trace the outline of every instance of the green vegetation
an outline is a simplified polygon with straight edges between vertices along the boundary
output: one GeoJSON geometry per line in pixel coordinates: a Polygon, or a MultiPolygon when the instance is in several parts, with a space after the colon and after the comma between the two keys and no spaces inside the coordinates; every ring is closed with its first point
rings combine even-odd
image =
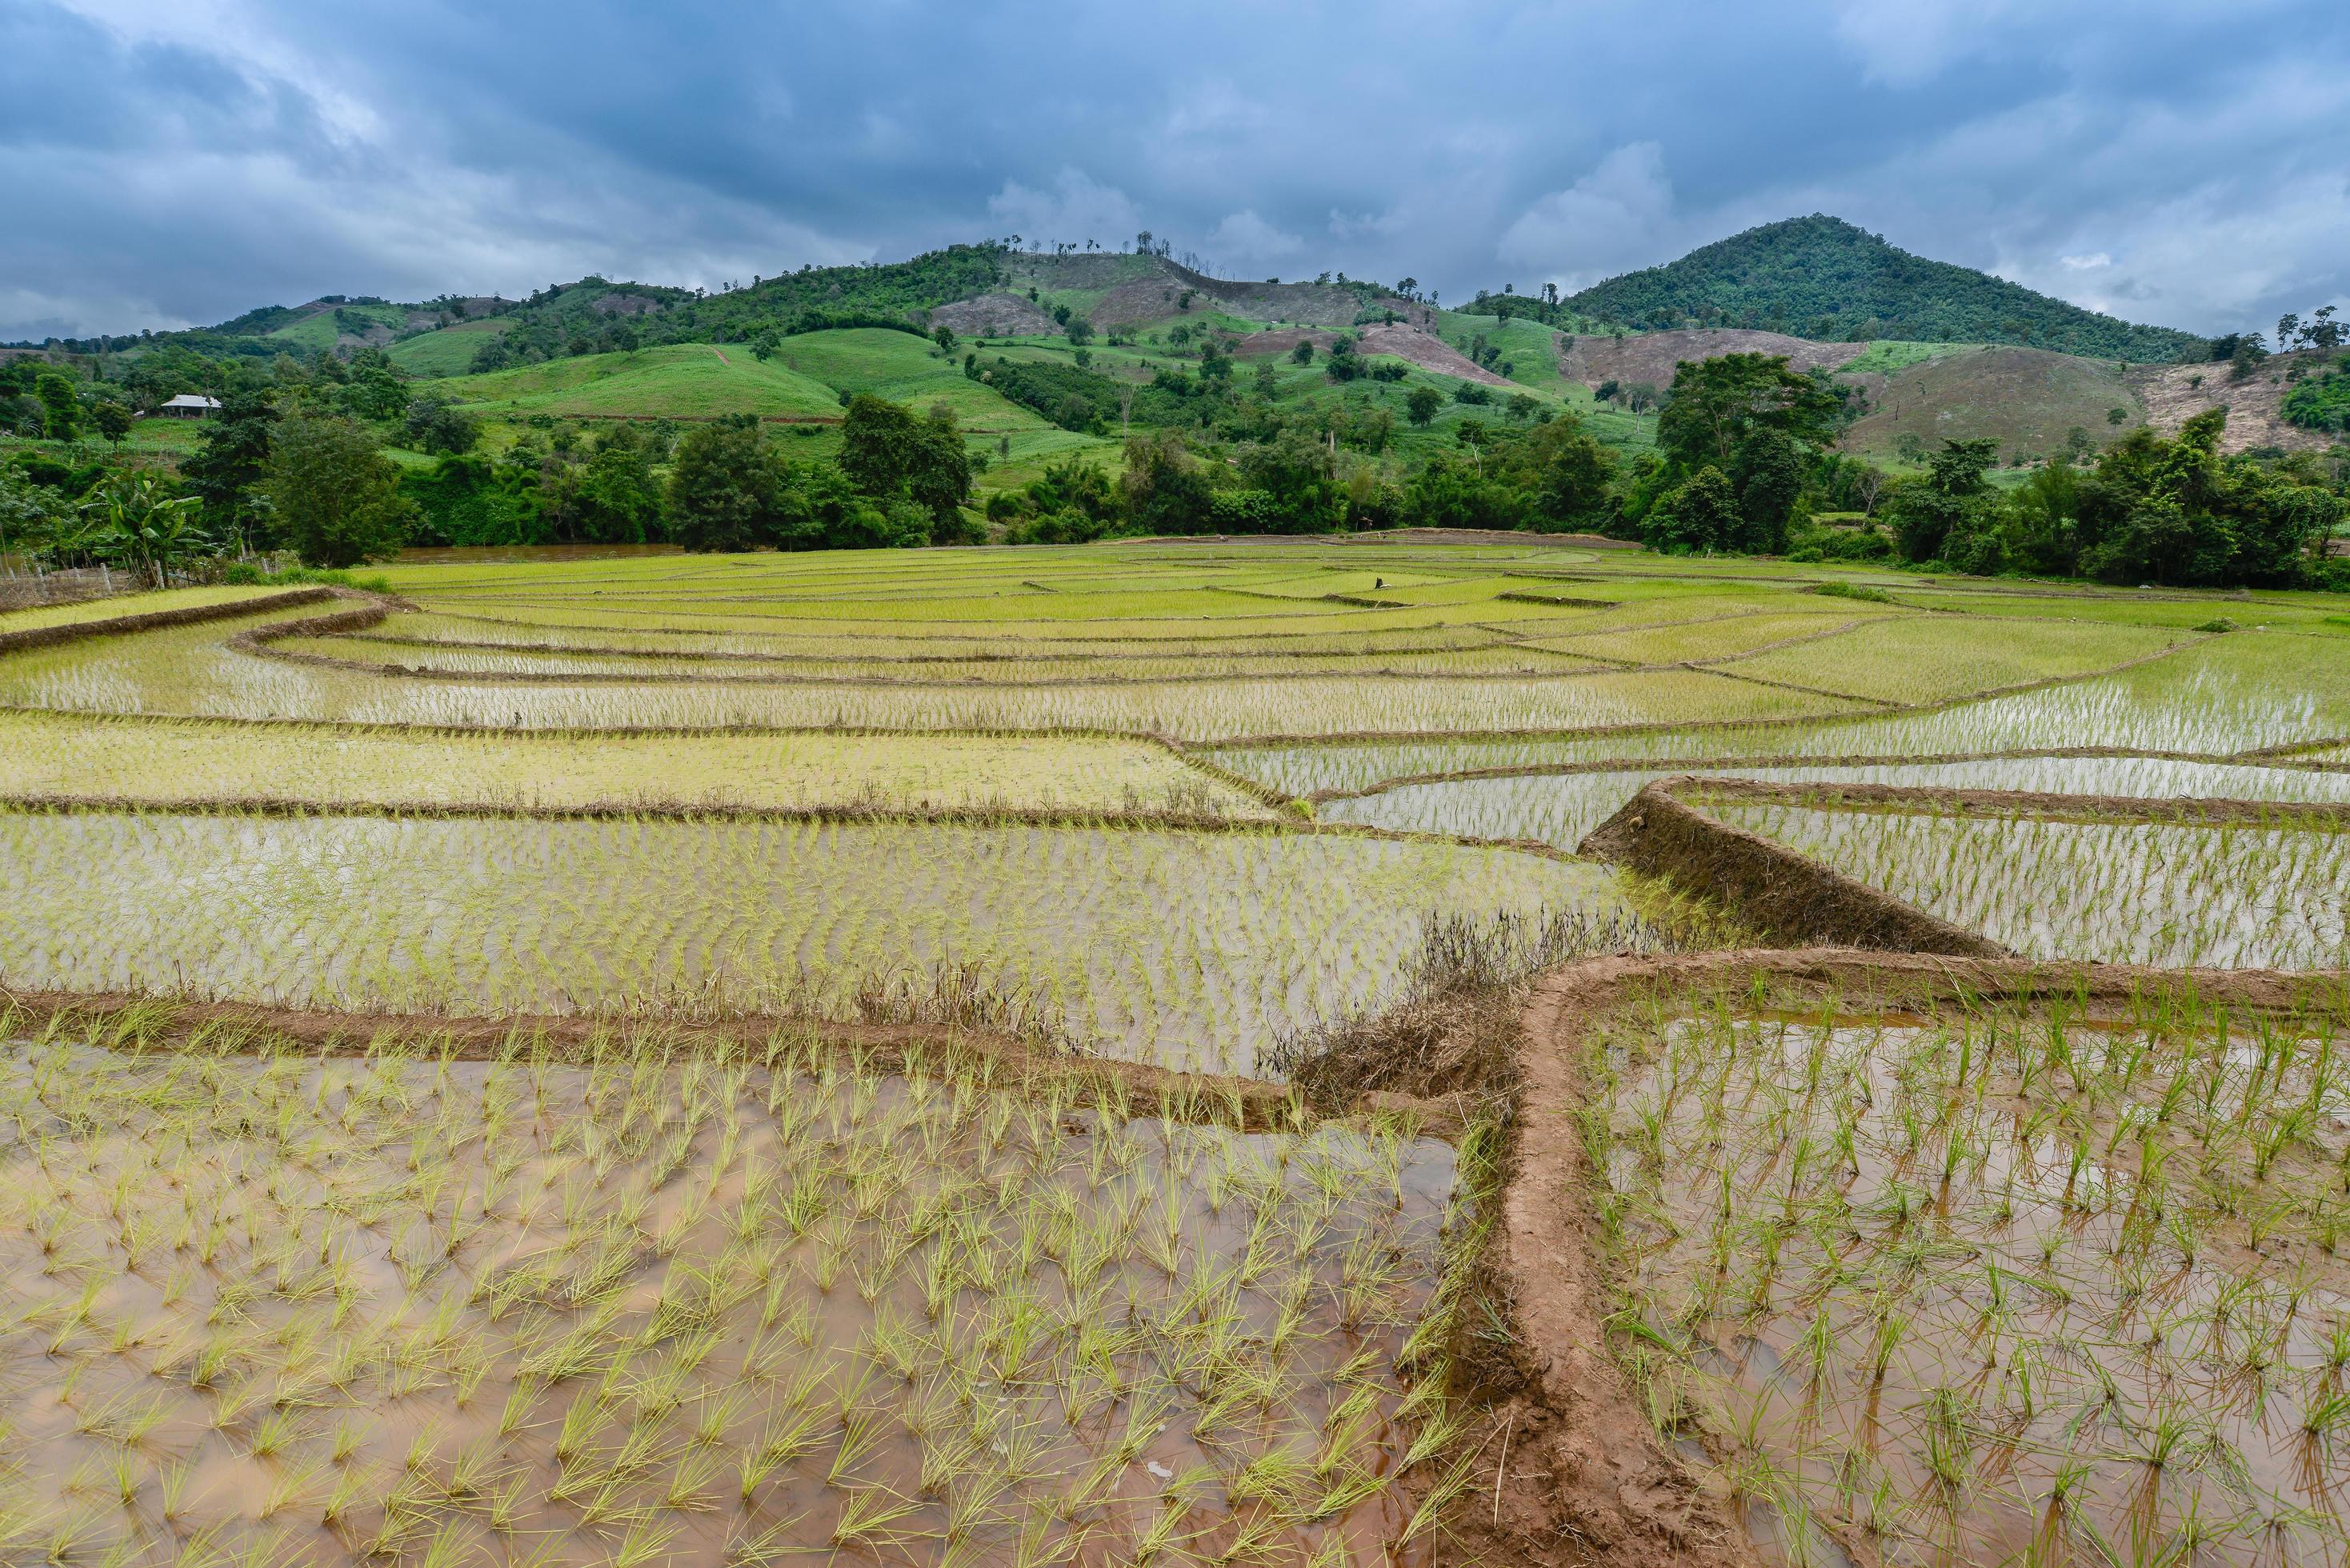
{"type": "MultiPolygon", "coordinates": [[[[607,533],[746,530],[760,554],[634,545],[461,552],[334,580],[370,595],[0,653],[0,981],[16,998],[118,992],[100,1014],[7,1014],[0,1109],[24,1172],[0,1197],[0,1369],[49,1423],[0,1470],[0,1556],[139,1559],[194,1536],[251,1559],[454,1553],[1007,1560],[1087,1552],[1262,1561],[1474,1559],[1511,1419],[1484,1395],[1495,1355],[1552,1353],[1492,1272],[1506,1162],[1590,1153],[1603,1297],[1591,1322],[1661,1426],[1651,1464],[1711,1469],[1762,1538],[1963,1552],[2045,1515],[2057,1464],[2075,1477],[2056,1518],[2082,1552],[2133,1518],[2166,1542],[2205,1517],[2316,1562],[2339,1545],[2335,1516],[2287,1460],[2326,1415],[2340,1186],[2332,1016],[2068,1028],[2061,1002],[1865,1021],[1784,1011],[1746,956],[1673,959],[1745,1001],[1695,1025],[1669,994],[1574,1050],[1587,1093],[1512,1097],[1523,972],[1590,953],[1744,937],[1736,921],[1573,848],[1649,779],[1698,771],[1713,808],[2040,957],[2322,964],[2344,951],[2342,835],[2298,801],[2350,805],[2350,773],[2314,764],[2350,736],[2350,645],[2326,597],[1982,583],[1595,546],[1529,530],[1442,545],[1358,535],[899,551],[808,549],[810,524],[937,528],[986,511],[1007,539],[1204,517],[1295,524],[1399,491],[1419,515],[1474,516],[1495,492],[1572,518],[1700,459],[1735,514],[1770,443],[1811,452],[1834,396],[1768,358],[1697,376],[1650,456],[1626,462],[1577,420],[1445,402],[1438,452],[1406,468],[1284,426],[1228,438],[1215,422],[1336,393],[1319,351],[1261,400],[1246,361],[1201,424],[1141,428],[1113,466],[1089,436],[979,498],[971,460],[999,449],[920,402],[853,394],[821,442],[754,420],[510,427],[404,471],[395,491],[607,533]],[[2189,1393],[2256,1352],[2269,1420],[2200,1393],[2158,1488],[2115,1504],[2189,1393]],[[1969,810],[1834,793],[1856,784],[2038,790],[2146,800],[1969,810]],[[2159,1220],[2130,1217],[2153,1148],[2159,1220]],[[2178,795],[2278,804],[2189,812],[2178,795]],[[1814,786],[1768,799],[1735,779],[1814,786]]],[[[361,467],[384,461],[332,384],[303,379],[206,425],[201,517],[326,442],[361,467]]],[[[2236,510],[2287,470],[2145,441],[2104,483],[2145,470],[2236,510]]],[[[105,455],[47,442],[8,463],[10,505],[123,477],[105,455]]],[[[205,587],[28,613],[42,626],[226,604],[205,587]]],[[[1130,387],[1131,349],[1004,348],[1130,387]]],[[[926,375],[969,379],[922,339],[880,331],[926,375]]],[[[1971,506],[1963,449],[1923,482],[1971,506]]]]}
{"type": "Polygon", "coordinates": [[[2313,376],[2305,374],[2286,392],[2280,409],[2286,421],[2302,428],[2341,435],[2350,435],[2350,357],[2341,362],[2313,376]]]}
{"type": "Polygon", "coordinates": [[[2218,453],[2227,411],[2218,409],[2191,418],[2174,439],[2141,428],[2107,451],[2086,473],[2060,463],[2038,472],[2012,493],[1996,493],[1984,479],[1996,456],[1991,441],[1946,441],[1926,476],[1889,486],[1881,509],[1904,557],[1917,563],[1942,562],[1965,572],[1990,573],[2017,568],[2050,575],[2085,575],[2113,582],[2283,587],[2337,581],[2341,568],[2324,553],[2347,511],[2344,497],[2310,467],[2218,453]]]}
{"type": "Polygon", "coordinates": [[[1978,345],[1956,343],[1882,340],[1870,341],[1857,357],[1835,368],[1840,375],[1890,374],[1927,361],[1964,351],[1978,345]]]}
{"type": "Polygon", "coordinates": [[[1333,1541],[1370,1560],[1403,1517],[1398,1471],[1460,1428],[1448,1384],[1448,1236],[1466,1202],[1451,1150],[1394,1118],[1244,1133],[1229,1109],[1172,1085],[1079,1097],[1087,1080],[940,1044],[890,1068],[790,1030],[737,1044],[610,1032],[571,1060],[518,1031],[487,1061],[448,1061],[430,1038],[323,1062],[289,1039],[214,1034],[175,1047],[131,1027],[42,1030],[10,1015],[0,1025],[18,1039],[0,1103],[32,1172],[0,1199],[12,1240],[0,1362],[55,1414],[57,1430],[15,1454],[0,1486],[0,1549],[12,1558],[91,1551],[122,1561],[177,1552],[190,1536],[238,1561],[536,1553],[553,1559],[1039,1561],[1108,1545],[1147,1558],[1175,1543],[1248,1539],[1260,1552],[1333,1541]]]}
{"type": "Polygon", "coordinates": [[[1568,309],[1638,328],[1719,326],[1769,329],[1820,339],[1861,342],[1885,338],[1950,343],[2012,343],[2140,363],[2203,357],[2205,341],[2184,332],[2132,325],[2056,300],[1972,269],[1916,257],[1841,220],[1816,214],[1761,226],[1692,252],[1674,263],[1613,278],[1568,298],[1568,309]]]}
{"type": "Polygon", "coordinates": [[[1898,1559],[2252,1563],[2338,1558],[2350,1540],[2339,1495],[2338,1313],[2342,1135],[2322,1107],[2343,1092],[2338,1005],[2248,1017],[2178,987],[2107,1018],[2057,1002],[2043,1010],[1953,1005],[1923,1018],[1813,1000],[1792,1018],[1732,1004],[1627,1010],[1591,1036],[1582,1060],[1596,1101],[1579,1127],[1598,1176],[1593,1195],[1617,1299],[1615,1345],[1659,1439],[1701,1454],[1761,1537],[1797,1562],[1832,1560],[1865,1542],[1898,1559]]]}

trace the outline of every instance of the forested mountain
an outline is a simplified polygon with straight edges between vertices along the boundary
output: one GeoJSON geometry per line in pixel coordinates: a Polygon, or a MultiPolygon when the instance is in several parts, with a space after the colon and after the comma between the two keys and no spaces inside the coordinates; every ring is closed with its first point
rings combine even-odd
{"type": "Polygon", "coordinates": [[[2140,363],[2204,357],[2204,339],[2173,329],[2136,325],[2074,306],[1973,269],[1915,256],[1839,218],[1817,214],[1760,226],[1694,251],[1672,263],[1617,276],[1572,296],[1565,304],[1587,316],[1640,329],[1693,327],[1731,327],[1769,329],[1816,339],[2009,343],[2140,363]]]}

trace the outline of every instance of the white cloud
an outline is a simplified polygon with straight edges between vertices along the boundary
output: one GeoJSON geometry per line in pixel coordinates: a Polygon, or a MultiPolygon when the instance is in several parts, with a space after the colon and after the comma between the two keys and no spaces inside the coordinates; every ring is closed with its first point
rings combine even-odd
{"type": "Polygon", "coordinates": [[[1183,91],[1164,121],[1164,132],[1169,138],[1224,137],[1263,130],[1272,118],[1264,106],[1248,96],[1229,79],[1214,78],[1183,91]]]}
{"type": "Polygon", "coordinates": [[[988,202],[989,216],[1007,233],[1018,233],[1031,247],[1041,248],[1054,243],[1095,240],[1106,247],[1119,248],[1144,225],[1135,204],[1118,188],[1098,182],[1080,170],[1066,166],[1055,177],[1050,189],[1041,191],[1009,180],[988,202]]]}
{"type": "Polygon", "coordinates": [[[2254,183],[2234,178],[2206,182],[2149,209],[2095,214],[2095,228],[2120,240],[2120,263],[2083,270],[2073,254],[2011,256],[2003,260],[2001,275],[2082,306],[2132,319],[2209,333],[2262,327],[2283,308],[2302,310],[2345,296],[2340,258],[2350,254],[2350,177],[2337,173],[2272,177],[2254,183]]]}
{"type": "Polygon", "coordinates": [[[1673,222],[1673,193],[1659,143],[1642,140],[1615,149],[1569,188],[1541,198],[1518,217],[1502,235],[1495,252],[1500,260],[1529,266],[1570,292],[1625,269],[1669,258],[1659,253],[1673,222]]]}
{"type": "Polygon", "coordinates": [[[2104,250],[2084,254],[2066,254],[2059,258],[2061,265],[2069,269],[2079,271],[2094,270],[2110,267],[2113,264],[2111,255],[2104,250]]]}
{"type": "Polygon", "coordinates": [[[1368,237],[1392,238],[1405,232],[1409,223],[1399,210],[1391,208],[1384,212],[1350,213],[1333,207],[1328,213],[1327,231],[1339,240],[1352,240],[1368,237]]]}
{"type": "Polygon", "coordinates": [[[1209,256],[1220,262],[1270,261],[1295,254],[1304,247],[1300,236],[1282,231],[1261,217],[1253,208],[1226,215],[1209,234],[1204,244],[1209,256]]]}
{"type": "Polygon", "coordinates": [[[2014,0],[1849,0],[1836,17],[1835,34],[1861,59],[1867,79],[1893,86],[1914,86],[1931,78],[1960,57],[1981,47],[2003,15],[2018,9],[2014,0]]]}

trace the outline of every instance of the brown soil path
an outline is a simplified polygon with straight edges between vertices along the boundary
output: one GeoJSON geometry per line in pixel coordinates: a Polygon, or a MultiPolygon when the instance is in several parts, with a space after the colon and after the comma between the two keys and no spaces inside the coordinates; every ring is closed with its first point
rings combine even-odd
{"type": "Polygon", "coordinates": [[[1922,1010],[1939,1004],[2060,999],[2094,1015],[2116,1016],[2161,995],[2190,993],[2206,1002],[2260,1012],[2350,1004],[2350,973],[2210,970],[2168,971],[2132,966],[1813,948],[1597,958],[1562,967],[1537,981],[1523,1008],[1516,1152],[1494,1263],[1524,1360],[1523,1385],[1492,1405],[1477,1480],[1453,1521],[1447,1558],[1480,1563],[1624,1564],[1645,1568],[1752,1568],[1759,1559],[1735,1519],[1732,1501],[1664,1447],[1608,1345],[1608,1286],[1580,1120],[1588,1099],[1581,1070],[1590,1032],[1620,1009],[1657,999],[1751,995],[1760,983],[1783,999],[1839,997],[1846,1005],[1922,1010]],[[1508,1459],[1500,1458],[1497,1434],[1508,1435],[1508,1459]]]}

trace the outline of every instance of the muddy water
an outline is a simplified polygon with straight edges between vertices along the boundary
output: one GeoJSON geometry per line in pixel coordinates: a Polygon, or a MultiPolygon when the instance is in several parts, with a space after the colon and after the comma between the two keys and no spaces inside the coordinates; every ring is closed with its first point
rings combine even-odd
{"type": "Polygon", "coordinates": [[[1704,768],[1688,766],[1450,781],[1403,786],[1376,794],[1326,803],[1316,813],[1324,820],[1496,838],[1538,839],[1570,850],[1648,783],[1679,774],[1747,778],[1777,783],[1848,783],[1919,787],[2014,790],[2159,798],[2178,796],[2313,802],[2350,802],[2350,774],[2252,765],[2198,763],[2158,758],[2038,757],[1931,763],[1704,768]]]}
{"type": "Polygon", "coordinates": [[[2027,1562],[2342,1563],[2350,1479],[2350,1272],[2334,1250],[2350,1220],[2342,1175],[2350,1102],[2339,1031],[2083,1031],[2043,1019],[1942,1025],[1715,1019],[1625,1032],[1614,1042],[1607,1166],[1616,1258],[1643,1331],[1626,1348],[1667,1427],[1736,1490],[1757,1542],[1780,1561],[1955,1563],[2027,1562]]]}
{"type": "Polygon", "coordinates": [[[830,1059],[599,1066],[125,1056],[58,1044],[13,1046],[0,1067],[0,1375],[15,1424],[0,1483],[1,1558],[63,1529],[81,1552],[169,1561],[200,1541],[234,1559],[333,1563],[367,1552],[561,1562],[829,1553],[845,1562],[1125,1562],[1152,1542],[1211,1556],[1257,1541],[1275,1563],[1336,1547],[1374,1562],[1407,1517],[1389,1481],[1411,1431],[1397,1355],[1432,1292],[1453,1169],[1443,1144],[1337,1129],[1278,1137],[1056,1106],[929,1075],[863,1076],[830,1059]]]}
{"type": "Polygon", "coordinates": [[[98,814],[0,814],[0,981],[14,986],[186,991],[246,1000],[419,1010],[673,1011],[723,1005],[854,1018],[896,997],[926,995],[941,970],[973,966],[1008,1009],[1080,1046],[1175,1064],[1244,1073],[1279,1034],[1379,1002],[1399,985],[1430,910],[1529,916],[1544,908],[1616,916],[1625,909],[1611,871],[1509,851],[1295,834],[1064,829],[962,825],[234,818],[98,814]]]}
{"type": "Polygon", "coordinates": [[[1964,812],[1861,811],[1731,799],[1707,805],[1722,820],[1774,840],[2024,955],[2183,967],[2199,965],[2315,970],[2350,963],[2350,834],[2303,824],[2069,821],[1964,812]]]}

